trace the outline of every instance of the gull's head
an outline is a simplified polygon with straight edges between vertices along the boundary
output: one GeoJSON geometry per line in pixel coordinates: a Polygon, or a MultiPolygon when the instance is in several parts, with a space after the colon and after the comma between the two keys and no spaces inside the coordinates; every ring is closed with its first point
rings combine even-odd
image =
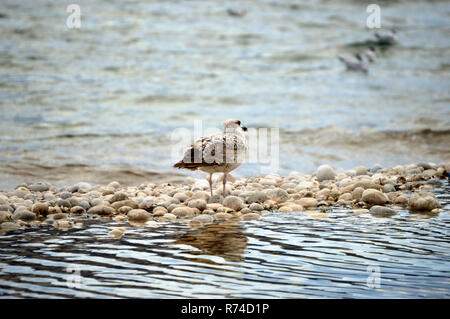
{"type": "Polygon", "coordinates": [[[226,120],[223,125],[223,129],[224,133],[242,133],[243,131],[247,131],[247,128],[243,126],[242,125],[241,121],[236,119],[228,119],[230,120],[226,120]]]}

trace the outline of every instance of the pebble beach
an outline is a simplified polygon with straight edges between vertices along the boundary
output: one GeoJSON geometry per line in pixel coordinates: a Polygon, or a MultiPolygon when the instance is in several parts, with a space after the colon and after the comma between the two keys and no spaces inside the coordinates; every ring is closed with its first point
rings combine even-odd
{"type": "MultiPolygon", "coordinates": [[[[11,231],[48,225],[64,230],[76,227],[84,227],[80,217],[101,218],[106,221],[128,222],[129,227],[156,227],[163,223],[181,222],[193,227],[199,227],[232,219],[243,220],[257,220],[263,214],[274,212],[297,212],[313,218],[326,218],[333,214],[332,207],[339,207],[350,210],[356,214],[369,214],[375,217],[389,217],[396,214],[396,210],[407,209],[412,213],[419,213],[437,215],[442,211],[442,206],[433,193],[433,188],[447,182],[450,164],[419,163],[386,168],[376,165],[369,169],[359,165],[353,169],[340,172],[327,165],[320,166],[314,174],[304,174],[293,172],[284,177],[274,174],[265,176],[245,178],[230,178],[227,185],[225,199],[221,194],[219,186],[210,197],[207,180],[187,177],[185,183],[177,184],[166,183],[158,184],[153,183],[136,186],[123,186],[115,180],[107,185],[93,185],[82,182],[70,186],[59,188],[44,182],[18,185],[14,190],[0,192],[0,234],[4,235],[11,231]]],[[[120,227],[109,232],[110,237],[119,238],[126,234],[126,228],[120,227]]],[[[221,176],[215,176],[214,185],[221,184],[221,176]]]]}

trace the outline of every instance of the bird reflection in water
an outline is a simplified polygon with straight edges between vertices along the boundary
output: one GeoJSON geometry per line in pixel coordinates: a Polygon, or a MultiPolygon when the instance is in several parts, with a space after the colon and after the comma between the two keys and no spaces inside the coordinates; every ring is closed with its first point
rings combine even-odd
{"type": "Polygon", "coordinates": [[[237,262],[244,260],[242,256],[246,251],[248,239],[244,234],[242,223],[238,221],[222,221],[219,223],[208,224],[203,227],[192,230],[183,235],[173,243],[189,245],[200,250],[198,251],[189,252],[195,255],[212,255],[221,257],[228,261],[237,262]]]}

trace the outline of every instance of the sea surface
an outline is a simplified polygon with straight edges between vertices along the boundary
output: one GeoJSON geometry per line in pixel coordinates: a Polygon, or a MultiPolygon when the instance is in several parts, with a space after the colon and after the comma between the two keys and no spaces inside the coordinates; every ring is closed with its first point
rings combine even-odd
{"type": "MultiPolygon", "coordinates": [[[[279,128],[279,163],[277,172],[283,175],[293,170],[309,173],[325,162],[343,170],[359,165],[370,167],[377,163],[388,166],[424,161],[442,163],[450,161],[450,36],[450,3],[446,1],[380,1],[381,30],[366,28],[367,4],[362,1],[118,1],[77,1],[81,11],[81,28],[68,28],[67,21],[71,13],[61,1],[28,1],[2,0],[0,6],[0,189],[11,189],[23,182],[40,180],[65,185],[81,181],[104,183],[114,180],[127,184],[164,180],[179,181],[185,172],[173,169],[174,130],[182,128],[194,131],[194,121],[201,121],[204,128],[220,128],[225,119],[238,118],[249,128],[279,128]],[[336,56],[350,57],[372,45],[376,47],[378,60],[370,65],[368,75],[346,71],[336,56]],[[375,45],[374,31],[385,32],[393,28],[397,29],[398,44],[388,47],[375,45]],[[229,15],[227,9],[246,12],[241,18],[229,15]]],[[[245,163],[233,173],[238,176],[260,175],[263,171],[258,163],[245,163]]]]}

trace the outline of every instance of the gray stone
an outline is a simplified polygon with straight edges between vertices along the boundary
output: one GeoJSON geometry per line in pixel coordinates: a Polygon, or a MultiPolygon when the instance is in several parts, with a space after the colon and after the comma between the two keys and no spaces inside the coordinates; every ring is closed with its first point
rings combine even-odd
{"type": "Polygon", "coordinates": [[[22,220],[28,222],[36,220],[36,215],[33,213],[27,210],[21,210],[17,211],[17,209],[12,216],[12,219],[15,220],[22,220]]]}
{"type": "Polygon", "coordinates": [[[370,208],[369,213],[375,216],[381,217],[385,217],[392,216],[396,214],[396,211],[390,208],[382,206],[375,205],[370,208]]]}
{"type": "Polygon", "coordinates": [[[410,210],[413,211],[430,211],[434,209],[435,208],[440,208],[441,206],[436,198],[432,193],[425,192],[422,192],[418,193],[414,193],[410,198],[408,204],[410,210]]]}
{"type": "Polygon", "coordinates": [[[275,199],[285,200],[289,198],[288,193],[284,190],[280,188],[276,188],[267,191],[267,194],[270,198],[275,199]]]}
{"type": "Polygon", "coordinates": [[[128,200],[128,195],[126,193],[122,192],[116,192],[109,201],[111,203],[117,202],[119,201],[128,200]]]}
{"type": "Polygon", "coordinates": [[[152,215],[148,212],[143,209],[133,209],[129,211],[128,211],[127,215],[129,220],[134,221],[146,221],[150,219],[152,215]]]}
{"type": "Polygon", "coordinates": [[[245,197],[245,202],[249,204],[253,203],[258,201],[258,202],[262,203],[266,201],[267,200],[267,196],[264,192],[260,191],[250,191],[245,197]]]}
{"type": "Polygon", "coordinates": [[[394,192],[396,191],[394,185],[390,184],[385,184],[383,187],[383,192],[386,193],[394,192]]]}
{"type": "Polygon", "coordinates": [[[318,182],[319,181],[330,180],[334,180],[336,175],[332,167],[328,165],[321,165],[317,170],[316,174],[318,182]]]}
{"type": "Polygon", "coordinates": [[[39,183],[35,183],[28,186],[28,190],[29,189],[34,192],[41,192],[48,191],[50,187],[51,186],[45,183],[37,182],[39,183]]]}
{"type": "Polygon", "coordinates": [[[98,205],[89,209],[87,212],[89,214],[106,215],[110,215],[114,213],[115,212],[114,208],[109,206],[103,205],[98,205]]]}
{"type": "Polygon", "coordinates": [[[224,200],[222,204],[224,205],[222,206],[228,207],[236,211],[238,211],[245,207],[243,200],[239,197],[235,196],[227,196],[224,200]]]}
{"type": "Polygon", "coordinates": [[[197,198],[198,199],[193,199],[188,202],[188,206],[192,208],[196,208],[202,211],[202,210],[206,209],[206,206],[207,204],[205,199],[197,198]]]}
{"type": "Polygon", "coordinates": [[[387,199],[386,195],[379,191],[374,189],[366,189],[362,194],[361,200],[369,204],[374,205],[382,205],[388,202],[388,197],[387,199]]]}
{"type": "Polygon", "coordinates": [[[379,164],[375,164],[370,170],[371,173],[375,173],[383,169],[383,167],[379,164]]]}

